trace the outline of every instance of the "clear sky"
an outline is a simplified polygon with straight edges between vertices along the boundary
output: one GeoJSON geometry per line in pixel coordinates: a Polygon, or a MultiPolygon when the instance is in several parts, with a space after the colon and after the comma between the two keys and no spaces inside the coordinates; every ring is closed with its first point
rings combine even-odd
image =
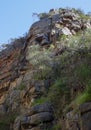
{"type": "Polygon", "coordinates": [[[51,9],[54,8],[67,7],[71,7],[80,8],[86,12],[87,12],[91,11],[91,0],[0,0],[0,43],[8,43],[8,42],[10,38],[16,38],[20,36],[23,36],[27,31],[28,33],[29,27],[30,29],[31,24],[37,20],[36,17],[32,17],[33,12],[41,13],[42,12],[47,12],[51,9]]]}

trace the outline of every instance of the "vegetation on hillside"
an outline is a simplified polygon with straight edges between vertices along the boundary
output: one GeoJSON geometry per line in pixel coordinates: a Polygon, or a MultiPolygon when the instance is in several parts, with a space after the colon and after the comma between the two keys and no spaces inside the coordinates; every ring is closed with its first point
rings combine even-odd
{"type": "MultiPolygon", "coordinates": [[[[37,44],[28,46],[25,57],[22,58],[25,58],[26,56],[26,60],[34,67],[31,67],[35,70],[33,73],[33,80],[36,81],[49,81],[50,83],[44,94],[41,95],[32,102],[32,106],[46,102],[50,102],[53,106],[56,119],[59,119],[57,123],[58,124],[53,127],[53,130],[60,130],[61,128],[60,118],[66,113],[73,110],[78,110],[79,106],[84,103],[87,102],[91,102],[91,35],[91,29],[87,29],[82,31],[81,31],[74,35],[67,36],[63,34],[56,38],[56,45],[55,47],[53,43],[50,43],[46,49],[45,45],[44,47],[37,44]],[[64,51],[61,50],[63,49],[64,51]]],[[[0,55],[2,55],[3,51],[9,52],[11,51],[8,51],[13,49],[18,48],[22,49],[24,46],[27,40],[26,36],[21,38],[12,40],[10,45],[4,45],[4,50],[0,52],[0,55]]],[[[14,113],[10,115],[6,115],[4,119],[2,116],[2,120],[0,123],[0,127],[3,130],[4,124],[8,126],[11,122],[13,123],[18,113],[14,113]]],[[[41,19],[47,18],[53,15],[54,10],[51,10],[48,14],[46,13],[42,13],[38,15],[41,19]]],[[[83,19],[87,20],[89,17],[88,15],[84,15],[84,14],[81,10],[77,10],[73,9],[74,12],[79,14],[79,16],[83,19]]],[[[22,91],[26,89],[26,84],[22,82],[20,85],[13,89],[15,90],[18,91],[16,90],[22,91]]],[[[59,9],[57,13],[62,13],[60,12],[64,10],[63,9],[59,9]]],[[[20,59],[19,57],[18,62],[20,59]]]]}
{"type": "MultiPolygon", "coordinates": [[[[63,54],[55,56],[56,57],[51,58],[52,50],[49,51],[45,49],[46,57],[46,63],[45,61],[45,57],[43,52],[39,52],[42,53],[42,58],[41,56],[38,52],[37,55],[37,57],[35,62],[37,67],[42,71],[38,71],[41,72],[36,74],[35,79],[39,80],[42,79],[47,79],[51,77],[52,81],[52,83],[45,95],[35,100],[35,102],[31,105],[41,104],[45,102],[51,102],[56,110],[55,114],[58,119],[63,112],[67,112],[71,110],[75,109],[81,104],[91,101],[91,58],[91,38],[90,34],[91,30],[90,29],[73,36],[67,39],[66,37],[63,41],[61,38],[60,42],[68,48],[63,54]],[[48,68],[45,69],[45,65],[47,68],[47,65],[49,65],[48,68]],[[84,32],[84,36],[83,34],[84,32]]],[[[59,47],[59,46],[60,45],[56,46],[59,47]]],[[[32,61],[31,58],[30,61],[32,61]]]]}

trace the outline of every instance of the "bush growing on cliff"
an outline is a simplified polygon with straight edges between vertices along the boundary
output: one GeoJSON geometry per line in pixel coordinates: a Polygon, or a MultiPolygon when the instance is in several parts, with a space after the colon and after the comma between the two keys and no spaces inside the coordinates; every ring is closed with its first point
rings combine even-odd
{"type": "Polygon", "coordinates": [[[86,102],[87,102],[91,101],[91,79],[88,83],[88,86],[87,84],[86,88],[83,93],[80,93],[77,97],[75,101],[77,105],[80,105],[86,102]]]}
{"type": "Polygon", "coordinates": [[[36,68],[37,66],[38,70],[39,73],[37,73],[33,76],[35,76],[35,79],[45,79],[48,75],[49,74],[52,72],[52,66],[53,62],[51,56],[51,51],[47,50],[49,49],[44,49],[42,48],[38,45],[35,45],[31,46],[28,50],[27,58],[32,65],[33,63],[33,67],[36,68]]]}
{"type": "Polygon", "coordinates": [[[90,66],[86,64],[81,64],[83,65],[78,66],[76,71],[75,72],[78,77],[80,80],[80,81],[84,82],[88,82],[89,79],[91,75],[91,67],[90,66]]]}
{"type": "Polygon", "coordinates": [[[91,38],[90,33],[91,35],[91,29],[88,29],[83,32],[81,32],[75,35],[70,37],[67,42],[67,46],[73,48],[77,49],[80,48],[85,48],[83,47],[89,48],[91,45],[91,38]]]}
{"type": "Polygon", "coordinates": [[[52,130],[61,130],[61,123],[59,123],[62,121],[60,121],[58,122],[57,123],[57,124],[53,126],[52,130]]]}
{"type": "Polygon", "coordinates": [[[46,18],[50,17],[49,16],[49,14],[47,13],[40,13],[39,15],[38,13],[38,18],[39,16],[40,20],[46,18]]]}
{"type": "Polygon", "coordinates": [[[15,111],[14,112],[8,113],[7,113],[4,115],[0,115],[0,130],[10,130],[10,124],[13,124],[16,118],[19,114],[19,112],[15,111]]]}
{"type": "Polygon", "coordinates": [[[58,116],[60,113],[61,115],[62,109],[63,108],[65,103],[68,102],[69,102],[70,99],[69,94],[69,90],[66,85],[66,79],[65,78],[63,79],[57,79],[52,86],[51,85],[47,93],[43,96],[35,100],[32,105],[43,104],[41,103],[48,102],[53,104],[55,109],[57,109],[56,114],[55,112],[55,116],[58,116]],[[69,96],[69,101],[68,99],[69,96]]]}

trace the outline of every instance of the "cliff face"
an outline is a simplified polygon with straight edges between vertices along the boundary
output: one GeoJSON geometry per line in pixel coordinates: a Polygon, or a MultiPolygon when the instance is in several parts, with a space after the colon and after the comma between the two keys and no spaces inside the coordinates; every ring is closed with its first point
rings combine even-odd
{"type": "Polygon", "coordinates": [[[91,45],[91,40],[90,36],[91,30],[91,18],[88,16],[80,12],[77,12],[77,10],[62,9],[58,11],[51,10],[47,16],[42,16],[40,21],[37,22],[32,25],[26,37],[16,39],[5,49],[0,52],[0,129],[3,130],[9,129],[10,130],[47,130],[51,129],[56,130],[89,130],[91,129],[90,120],[91,122],[91,102],[90,104],[91,98],[91,45]]]}

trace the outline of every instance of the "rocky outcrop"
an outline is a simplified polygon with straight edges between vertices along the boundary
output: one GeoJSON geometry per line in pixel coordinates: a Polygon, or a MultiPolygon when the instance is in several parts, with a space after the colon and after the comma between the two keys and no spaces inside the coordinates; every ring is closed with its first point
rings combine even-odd
{"type": "Polygon", "coordinates": [[[48,45],[52,42],[54,42],[52,37],[54,34],[57,39],[58,36],[67,35],[73,35],[77,33],[79,31],[87,28],[91,28],[91,23],[89,18],[86,20],[81,18],[80,15],[72,10],[66,9],[61,10],[58,14],[58,12],[53,14],[48,17],[41,20],[33,24],[30,29],[28,35],[29,44],[35,44],[44,45],[48,45]]]}
{"type": "Polygon", "coordinates": [[[74,130],[72,129],[77,130],[90,130],[91,129],[91,125],[90,120],[91,122],[91,115],[90,117],[91,111],[91,102],[86,102],[88,103],[85,103],[79,106],[79,108],[76,113],[73,111],[69,111],[71,112],[67,113],[65,119],[62,121],[64,122],[63,125],[63,130],[74,130]]]}
{"type": "MultiPolygon", "coordinates": [[[[67,66],[59,65],[59,62],[57,58],[58,55],[62,55],[65,51],[69,52],[71,50],[66,46],[62,44],[58,38],[63,38],[66,36],[67,39],[70,36],[74,35],[78,32],[87,28],[91,28],[91,23],[90,19],[82,19],[80,15],[72,10],[67,9],[63,9],[60,11],[51,10],[49,13],[52,15],[48,15],[32,25],[26,37],[19,38],[12,41],[10,45],[5,49],[0,52],[0,120],[4,120],[9,114],[10,121],[4,125],[9,125],[10,129],[17,130],[44,130],[53,129],[58,120],[54,115],[56,110],[54,110],[54,106],[47,102],[36,104],[34,107],[33,104],[36,100],[42,97],[46,98],[49,90],[50,90],[50,86],[55,82],[55,78],[60,78],[56,77],[56,73],[63,70],[67,66]],[[57,43],[60,46],[57,49],[57,43]],[[11,121],[11,117],[14,118],[11,121]],[[10,113],[15,113],[11,115],[10,113]]],[[[81,105],[79,109],[80,116],[77,112],[75,115],[73,110],[66,114],[66,117],[62,120],[63,124],[62,129],[65,130],[90,130],[91,128],[90,123],[91,119],[89,115],[90,115],[90,103],[81,105]],[[82,124],[79,123],[81,119],[82,124]],[[87,120],[86,122],[85,124],[85,120],[87,120]]],[[[64,98],[62,93],[61,93],[60,98],[64,98]]],[[[74,50],[72,50],[71,57],[74,53],[74,50]]],[[[60,114],[60,118],[62,117],[64,113],[60,114]]],[[[72,64],[71,69],[74,68],[72,64]]],[[[65,105],[64,101],[61,102],[65,105]]],[[[56,90],[54,88],[54,94],[56,90]]],[[[90,51],[89,56],[90,58],[90,51]]],[[[68,81],[71,82],[73,81],[68,81]]],[[[62,91],[64,94],[63,90],[62,91]]]]}
{"type": "Polygon", "coordinates": [[[33,130],[37,130],[37,129],[39,130],[48,129],[52,127],[54,120],[54,114],[52,105],[48,103],[46,103],[41,105],[37,105],[33,107],[32,107],[28,110],[27,111],[25,115],[20,117],[16,118],[14,125],[14,130],[21,130],[19,129],[24,130],[29,130],[27,129],[33,130]]]}

